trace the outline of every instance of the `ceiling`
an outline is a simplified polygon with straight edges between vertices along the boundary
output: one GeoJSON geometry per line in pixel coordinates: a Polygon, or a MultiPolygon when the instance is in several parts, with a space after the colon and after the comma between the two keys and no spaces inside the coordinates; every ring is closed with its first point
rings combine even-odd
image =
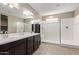
{"type": "Polygon", "coordinates": [[[30,3],[29,5],[33,6],[31,7],[33,8],[41,15],[43,16],[48,15],[62,13],[67,12],[74,11],[79,5],[78,3],[30,3]]]}
{"type": "Polygon", "coordinates": [[[23,13],[24,10],[27,10],[26,5],[21,3],[20,2],[18,8],[12,7],[14,8],[11,8],[7,5],[2,4],[4,3],[0,3],[0,13],[6,15],[14,16],[25,19],[28,18],[30,18],[30,16],[27,16],[24,14],[23,13]]]}
{"type": "MultiPolygon", "coordinates": [[[[79,5],[79,4],[75,3],[29,3],[30,6],[32,6],[32,8],[36,10],[39,14],[43,16],[48,15],[62,13],[72,11],[76,9],[79,5]]],[[[24,4],[20,3],[19,5],[19,9],[15,8],[11,8],[7,5],[2,5],[4,4],[0,3],[0,13],[2,14],[15,16],[21,18],[27,18],[27,16],[23,14],[23,10],[27,9],[27,4],[25,3],[26,4],[22,3],[24,4]]],[[[33,12],[34,12],[34,11],[33,10],[33,12]]]]}

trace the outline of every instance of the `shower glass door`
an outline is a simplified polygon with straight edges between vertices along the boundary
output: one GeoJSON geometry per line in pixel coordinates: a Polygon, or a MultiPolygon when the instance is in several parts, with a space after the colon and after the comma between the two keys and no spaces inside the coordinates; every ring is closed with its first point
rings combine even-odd
{"type": "Polygon", "coordinates": [[[47,21],[42,22],[41,25],[41,33],[42,41],[51,43],[55,43],[59,44],[60,42],[60,22],[57,18],[55,19],[47,19],[47,21]]]}

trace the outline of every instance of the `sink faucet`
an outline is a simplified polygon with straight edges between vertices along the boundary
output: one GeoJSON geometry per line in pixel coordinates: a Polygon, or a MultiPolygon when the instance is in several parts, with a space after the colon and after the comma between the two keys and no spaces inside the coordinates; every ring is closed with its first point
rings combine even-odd
{"type": "Polygon", "coordinates": [[[5,31],[6,37],[8,37],[8,31],[5,31]]]}
{"type": "Polygon", "coordinates": [[[3,37],[6,38],[8,37],[8,31],[6,31],[3,33],[3,37]]]}
{"type": "Polygon", "coordinates": [[[8,37],[8,31],[0,31],[1,36],[3,39],[8,37]]]}

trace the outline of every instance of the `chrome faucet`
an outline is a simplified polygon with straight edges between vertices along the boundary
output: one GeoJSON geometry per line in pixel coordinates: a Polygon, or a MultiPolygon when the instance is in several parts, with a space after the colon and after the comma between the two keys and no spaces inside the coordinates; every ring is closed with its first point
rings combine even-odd
{"type": "Polygon", "coordinates": [[[8,31],[5,31],[3,34],[3,38],[7,38],[8,36],[8,31]]]}
{"type": "Polygon", "coordinates": [[[8,37],[8,31],[5,31],[5,36],[8,37]]]}

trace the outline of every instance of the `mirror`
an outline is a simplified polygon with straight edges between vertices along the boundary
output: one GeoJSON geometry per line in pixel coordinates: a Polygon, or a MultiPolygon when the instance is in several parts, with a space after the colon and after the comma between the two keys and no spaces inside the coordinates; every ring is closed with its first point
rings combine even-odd
{"type": "Polygon", "coordinates": [[[24,32],[32,32],[32,26],[31,21],[34,19],[30,18],[28,19],[24,19],[24,32]]]}
{"type": "Polygon", "coordinates": [[[3,33],[7,31],[9,33],[23,32],[31,32],[32,30],[31,20],[33,20],[33,15],[31,11],[30,10],[26,10],[26,11],[25,13],[24,11],[25,9],[20,8],[22,9],[19,8],[18,10],[16,7],[10,7],[10,5],[14,6],[13,5],[15,4],[5,4],[0,3],[0,33],[3,33]],[[29,18],[28,19],[28,17],[29,17],[29,18]]]}
{"type": "Polygon", "coordinates": [[[12,16],[1,15],[1,19],[0,22],[1,26],[0,27],[0,31],[4,31],[2,32],[7,31],[9,32],[7,33],[11,33],[22,32],[31,32],[32,30],[31,20],[34,20],[31,18],[23,19],[12,16]]]}

